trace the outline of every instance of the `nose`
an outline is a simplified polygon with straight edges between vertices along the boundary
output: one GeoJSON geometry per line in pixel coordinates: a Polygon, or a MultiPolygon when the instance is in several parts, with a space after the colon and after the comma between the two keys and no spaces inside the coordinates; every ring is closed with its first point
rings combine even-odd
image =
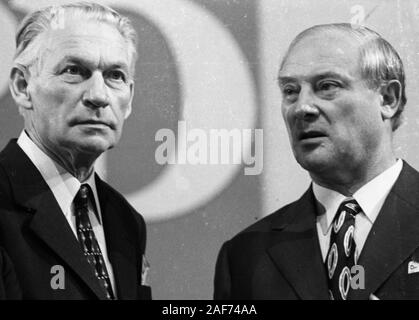
{"type": "Polygon", "coordinates": [[[104,108],[109,105],[109,101],[108,90],[104,80],[103,75],[99,72],[94,72],[91,77],[88,81],[88,85],[82,99],[84,105],[91,108],[104,108]]]}
{"type": "Polygon", "coordinates": [[[303,120],[308,120],[312,119],[317,118],[320,112],[315,102],[315,96],[310,87],[305,87],[301,89],[298,99],[296,102],[295,115],[298,119],[303,120]]]}

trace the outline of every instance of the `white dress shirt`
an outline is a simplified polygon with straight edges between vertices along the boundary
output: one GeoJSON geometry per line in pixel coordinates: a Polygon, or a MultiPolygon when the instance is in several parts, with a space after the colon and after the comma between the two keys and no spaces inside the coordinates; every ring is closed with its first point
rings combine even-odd
{"type": "MultiPolygon", "coordinates": [[[[397,179],[402,169],[403,163],[399,158],[395,164],[373,179],[356,191],[352,196],[358,203],[362,210],[362,213],[356,215],[355,220],[354,240],[356,245],[357,256],[359,257],[368,235],[390,191],[397,179]]],[[[313,192],[315,197],[318,202],[317,207],[319,213],[316,224],[323,260],[325,262],[330,243],[331,226],[335,215],[340,205],[347,197],[333,190],[328,189],[313,182],[313,192]]]]}
{"type": "MultiPolygon", "coordinates": [[[[46,154],[30,139],[25,131],[22,131],[17,142],[20,147],[30,159],[39,171],[52,192],[78,242],[75,219],[75,215],[73,201],[82,183],[46,154]]],[[[89,218],[103,256],[115,296],[116,296],[115,281],[112,266],[108,258],[107,249],[102,223],[102,219],[96,185],[94,171],[82,184],[88,184],[92,190],[97,211],[97,217],[94,213],[94,210],[89,210],[89,218]]]]}

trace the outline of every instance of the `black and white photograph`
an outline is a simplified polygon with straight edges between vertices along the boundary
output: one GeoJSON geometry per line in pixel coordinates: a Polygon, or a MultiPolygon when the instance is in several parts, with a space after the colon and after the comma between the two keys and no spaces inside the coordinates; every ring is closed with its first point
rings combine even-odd
{"type": "Polygon", "coordinates": [[[0,300],[142,300],[141,307],[158,300],[152,311],[156,319],[218,318],[264,319],[262,300],[419,300],[419,42],[419,0],[40,0],[0,0],[0,300]]]}

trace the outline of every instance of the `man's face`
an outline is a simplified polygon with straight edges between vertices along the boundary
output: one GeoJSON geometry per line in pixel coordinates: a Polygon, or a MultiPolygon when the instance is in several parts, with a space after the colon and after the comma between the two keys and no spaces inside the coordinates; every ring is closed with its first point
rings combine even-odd
{"type": "Polygon", "coordinates": [[[133,84],[130,73],[130,58],[125,40],[115,28],[105,23],[78,20],[66,20],[64,28],[47,31],[40,35],[41,53],[41,70],[32,70],[28,82],[28,90],[33,108],[29,112],[31,133],[44,147],[54,153],[89,154],[97,155],[114,146],[120,138],[124,121],[130,113],[133,90],[133,84]]]}
{"type": "Polygon", "coordinates": [[[366,82],[362,78],[358,64],[359,60],[359,52],[358,43],[347,35],[335,32],[310,35],[303,39],[291,50],[279,74],[279,82],[283,97],[282,104],[282,112],[288,131],[294,154],[299,164],[313,174],[334,174],[370,165],[382,147],[385,130],[381,114],[381,96],[378,91],[369,89],[366,82]]]}

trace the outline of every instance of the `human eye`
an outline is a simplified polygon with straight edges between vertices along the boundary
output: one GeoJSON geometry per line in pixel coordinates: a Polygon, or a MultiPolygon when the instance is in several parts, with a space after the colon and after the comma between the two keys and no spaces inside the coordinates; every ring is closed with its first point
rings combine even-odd
{"type": "Polygon", "coordinates": [[[339,81],[331,80],[322,80],[317,83],[316,87],[316,91],[323,95],[327,97],[331,97],[335,95],[339,90],[341,87],[342,89],[342,85],[339,81]]]}
{"type": "Polygon", "coordinates": [[[127,77],[123,71],[119,70],[111,70],[107,72],[106,77],[110,80],[116,82],[126,82],[127,77]]]}
{"type": "Polygon", "coordinates": [[[81,74],[82,72],[81,68],[79,66],[75,65],[69,65],[64,68],[63,73],[64,73],[73,74],[71,75],[81,74]]]}
{"type": "Polygon", "coordinates": [[[282,87],[282,94],[284,99],[290,101],[296,99],[299,93],[299,87],[294,84],[287,84],[282,87]]]}
{"type": "Polygon", "coordinates": [[[65,66],[62,69],[60,74],[61,74],[65,81],[70,82],[77,82],[82,81],[86,76],[87,78],[87,70],[81,66],[76,64],[69,64],[65,66]]]}

